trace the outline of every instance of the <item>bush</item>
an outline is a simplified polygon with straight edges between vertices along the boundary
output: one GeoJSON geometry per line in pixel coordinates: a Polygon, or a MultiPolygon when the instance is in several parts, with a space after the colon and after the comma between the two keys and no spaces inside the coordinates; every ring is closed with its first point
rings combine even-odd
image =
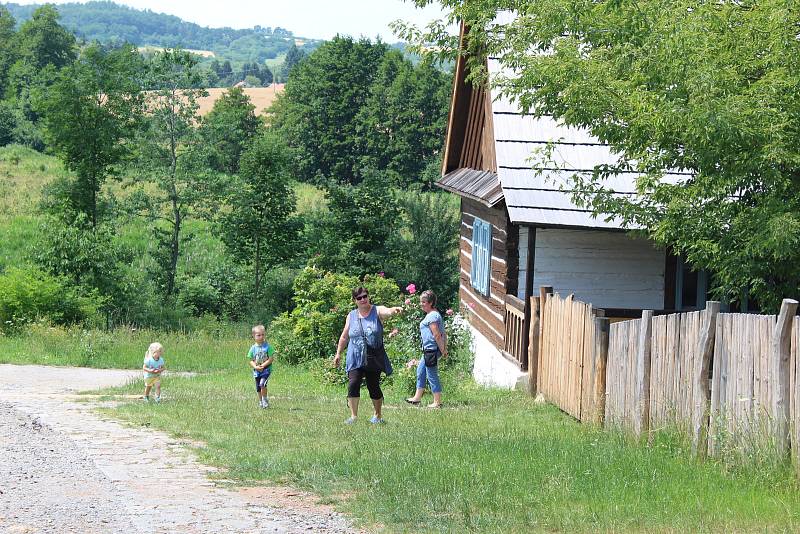
{"type": "MultiPolygon", "coordinates": [[[[408,286],[409,293],[404,302],[395,281],[380,275],[367,275],[361,284],[356,277],[328,272],[313,266],[307,266],[294,281],[294,310],[279,317],[272,323],[269,336],[270,341],[281,354],[281,359],[290,363],[309,362],[312,375],[323,381],[335,384],[345,381],[342,369],[333,369],[330,364],[348,312],[353,308],[351,290],[362,284],[369,290],[372,303],[388,306],[404,305],[403,313],[390,318],[384,325],[386,349],[396,373],[387,381],[397,383],[402,388],[413,390],[415,381],[415,366],[408,363],[421,357],[419,324],[424,316],[415,287],[408,286]],[[396,329],[396,335],[389,335],[396,329]]],[[[452,310],[442,310],[447,338],[449,357],[440,364],[452,379],[459,380],[470,376],[473,362],[468,328],[452,310]]]]}
{"type": "Polygon", "coordinates": [[[282,358],[292,363],[332,357],[338,340],[345,323],[346,315],[352,308],[352,289],[363,284],[369,291],[374,303],[389,306],[393,306],[400,302],[400,293],[395,282],[381,276],[366,276],[362,282],[354,276],[328,272],[311,265],[302,270],[293,283],[294,294],[293,301],[295,308],[275,319],[271,327],[270,340],[281,353],[282,358]]]}
{"type": "Polygon", "coordinates": [[[64,280],[35,269],[12,268],[0,276],[0,331],[8,332],[14,331],[27,324],[39,320],[44,320],[57,324],[69,324],[81,322],[96,316],[103,301],[94,294],[90,296],[80,295],[75,287],[68,286],[64,280]]]}

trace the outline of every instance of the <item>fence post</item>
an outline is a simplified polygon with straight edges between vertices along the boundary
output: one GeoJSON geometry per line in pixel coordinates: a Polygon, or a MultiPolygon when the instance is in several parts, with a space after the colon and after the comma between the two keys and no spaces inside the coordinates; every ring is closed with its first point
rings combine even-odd
{"type": "Polygon", "coordinates": [[[721,303],[717,301],[707,301],[705,309],[697,349],[698,358],[697,363],[699,368],[694,370],[694,409],[692,413],[692,456],[704,455],[707,450],[707,435],[710,413],[709,409],[710,389],[709,385],[711,366],[714,349],[717,317],[720,311],[721,303]]]}
{"type": "Polygon", "coordinates": [[[635,392],[635,408],[634,433],[638,437],[649,430],[649,409],[650,387],[650,365],[652,324],[653,310],[643,310],[642,314],[637,352],[635,392]]]}
{"type": "Polygon", "coordinates": [[[539,348],[540,322],[540,297],[530,297],[530,322],[528,348],[528,391],[531,396],[535,396],[537,391],[538,370],[539,348]]]}
{"type": "Polygon", "coordinates": [[[594,376],[593,407],[592,421],[601,426],[601,428],[604,422],[606,391],[606,372],[608,355],[609,343],[610,322],[608,318],[602,317],[594,317],[594,324],[595,333],[593,354],[594,358],[594,366],[593,370],[594,376]]]}
{"type": "Polygon", "coordinates": [[[540,310],[539,333],[539,344],[537,368],[537,397],[541,394],[544,389],[542,367],[544,364],[544,360],[550,356],[545,353],[543,343],[545,336],[545,320],[546,316],[544,314],[548,296],[553,294],[553,286],[540,286],[539,306],[540,310]]]}
{"type": "Polygon", "coordinates": [[[791,299],[783,299],[771,343],[771,376],[774,384],[771,415],[773,426],[773,433],[778,454],[785,454],[789,447],[789,421],[790,413],[789,396],[790,370],[789,366],[792,322],[798,306],[798,301],[791,299]]]}

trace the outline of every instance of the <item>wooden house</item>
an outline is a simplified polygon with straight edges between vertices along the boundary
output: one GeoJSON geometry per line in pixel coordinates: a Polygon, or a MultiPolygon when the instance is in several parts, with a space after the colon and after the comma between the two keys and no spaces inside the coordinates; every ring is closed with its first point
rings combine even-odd
{"type": "MultiPolygon", "coordinates": [[[[475,378],[482,383],[513,387],[527,368],[527,330],[530,297],[541,286],[550,286],[563,295],[573,293],[577,299],[604,309],[609,317],[634,317],[644,309],[695,309],[706,301],[706,280],[703,273],[694,273],[675,257],[644,239],[631,237],[616,220],[607,221],[572,203],[568,178],[576,173],[591,173],[595,165],[617,161],[611,149],[583,130],[563,126],[551,118],[522,114],[517,106],[490,90],[468,84],[465,58],[457,61],[440,187],[461,197],[460,273],[460,300],[474,334],[476,355],[475,378]],[[543,147],[550,147],[548,161],[556,161],[550,168],[531,161],[531,154],[543,147]]],[[[619,194],[633,194],[634,175],[621,174],[609,185],[619,194]]],[[[500,62],[488,57],[486,64],[490,77],[501,72],[500,62]]],[[[666,179],[682,180],[680,173],[670,173],[666,179]]]]}

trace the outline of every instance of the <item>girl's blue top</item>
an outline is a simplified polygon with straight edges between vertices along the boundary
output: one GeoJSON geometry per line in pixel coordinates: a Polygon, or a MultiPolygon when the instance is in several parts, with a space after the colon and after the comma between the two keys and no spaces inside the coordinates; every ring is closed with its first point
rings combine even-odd
{"type": "MultiPolygon", "coordinates": [[[[377,306],[373,305],[366,319],[359,316],[357,307],[349,313],[349,339],[346,356],[346,362],[345,371],[348,372],[352,370],[362,368],[366,366],[366,353],[364,343],[365,336],[369,345],[375,347],[383,344],[383,327],[378,315],[377,306]]],[[[384,363],[387,375],[392,374],[391,362],[386,358],[384,363]]]]}

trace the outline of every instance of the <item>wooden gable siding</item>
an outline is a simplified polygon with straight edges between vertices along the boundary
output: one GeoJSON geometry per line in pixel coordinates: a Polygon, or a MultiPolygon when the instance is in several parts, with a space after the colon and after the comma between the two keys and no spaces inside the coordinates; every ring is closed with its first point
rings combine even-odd
{"type": "MultiPolygon", "coordinates": [[[[467,168],[486,171],[497,172],[491,97],[487,87],[475,87],[467,81],[467,63],[464,56],[459,56],[456,66],[443,163],[442,174],[446,174],[459,168],[467,168]]],[[[461,39],[463,49],[463,40],[466,33],[462,27],[461,39]]]]}
{"type": "Polygon", "coordinates": [[[516,233],[508,221],[507,212],[503,203],[494,208],[489,208],[473,200],[462,198],[461,204],[460,259],[460,282],[459,295],[462,305],[470,310],[467,314],[469,322],[498,348],[504,347],[505,325],[505,299],[509,285],[512,281],[509,277],[509,255],[516,256],[516,244],[509,250],[509,229],[516,233]],[[491,224],[492,236],[490,291],[487,298],[472,287],[470,277],[472,262],[472,229],[475,216],[491,224]]]}

